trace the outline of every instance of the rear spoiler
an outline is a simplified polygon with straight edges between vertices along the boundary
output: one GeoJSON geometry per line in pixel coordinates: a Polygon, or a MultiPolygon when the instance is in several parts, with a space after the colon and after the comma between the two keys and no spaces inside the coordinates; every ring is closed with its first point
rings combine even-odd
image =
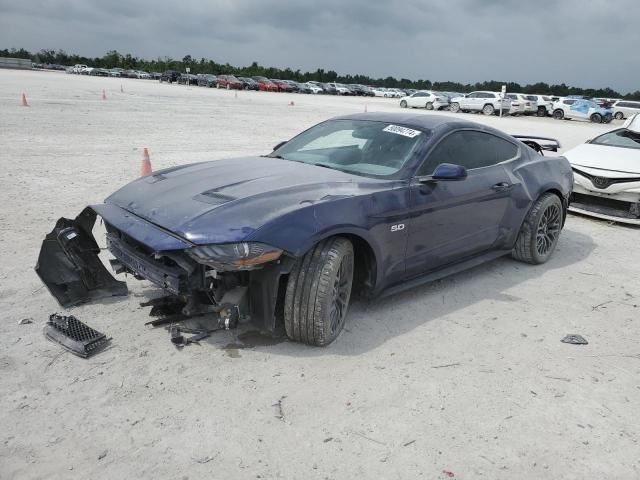
{"type": "Polygon", "coordinates": [[[557,139],[532,135],[510,135],[513,137],[520,140],[524,143],[540,153],[544,150],[557,152],[561,145],[557,139]]]}

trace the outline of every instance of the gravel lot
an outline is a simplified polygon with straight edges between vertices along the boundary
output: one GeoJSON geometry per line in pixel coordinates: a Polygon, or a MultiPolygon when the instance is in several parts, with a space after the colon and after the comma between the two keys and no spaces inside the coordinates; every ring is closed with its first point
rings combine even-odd
{"type": "MultiPolygon", "coordinates": [[[[113,338],[113,347],[86,361],[74,356],[42,337],[42,326],[50,313],[61,310],[33,272],[41,241],[60,216],[73,217],[88,203],[95,203],[138,174],[143,147],[149,148],[154,169],[202,160],[269,152],[272,146],[319,121],[338,114],[398,109],[396,100],[352,98],[230,91],[162,84],[154,81],[84,77],[48,72],[0,71],[0,203],[0,306],[4,319],[0,341],[0,479],[140,478],[424,479],[623,479],[640,478],[640,367],[638,230],[570,215],[553,259],[547,265],[532,267],[506,258],[384,300],[353,304],[345,331],[331,347],[319,349],[227,331],[179,351],[170,344],[166,330],[145,328],[148,312],[138,304],[159,291],[146,282],[129,281],[130,297],[74,308],[72,313],[113,338]],[[580,333],[590,341],[586,347],[559,342],[568,333],[580,333]],[[20,107],[21,92],[25,91],[31,107],[20,107]],[[32,318],[33,324],[18,325],[22,318],[32,318]]],[[[513,132],[556,136],[568,149],[612,127],[536,118],[465,117],[513,132]]]]}

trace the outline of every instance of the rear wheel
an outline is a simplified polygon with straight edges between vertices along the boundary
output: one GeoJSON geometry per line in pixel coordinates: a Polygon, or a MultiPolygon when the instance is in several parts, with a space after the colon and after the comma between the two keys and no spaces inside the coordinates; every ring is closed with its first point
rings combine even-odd
{"type": "Polygon", "coordinates": [[[564,114],[563,110],[559,109],[556,109],[553,113],[553,118],[558,120],[564,118],[564,114]]]}
{"type": "Polygon", "coordinates": [[[341,237],[332,237],[317,244],[297,262],[289,276],[285,295],[284,320],[287,336],[292,340],[316,346],[325,346],[334,341],[343,329],[348,309],[352,286],[354,267],[354,257],[352,244],[348,239],[341,237]]]}
{"type": "Polygon", "coordinates": [[[403,99],[400,103],[400,107],[405,108],[407,108],[407,102],[404,100],[403,99]]]}
{"type": "Polygon", "coordinates": [[[482,112],[483,114],[488,116],[494,114],[495,110],[494,106],[490,104],[487,104],[483,107],[482,112]]]}
{"type": "Polygon", "coordinates": [[[590,120],[594,123],[602,123],[602,119],[603,119],[601,115],[597,113],[595,113],[591,115],[590,120]]]}
{"type": "Polygon", "coordinates": [[[541,106],[537,108],[537,116],[539,117],[543,117],[547,116],[547,111],[545,107],[541,106]]]}
{"type": "Polygon", "coordinates": [[[624,118],[624,114],[621,112],[616,112],[614,116],[614,118],[618,120],[622,120],[624,118]]]}
{"type": "Polygon", "coordinates": [[[432,102],[427,102],[425,106],[426,109],[428,110],[432,110],[434,109],[433,104],[432,102]]]}
{"type": "Polygon", "coordinates": [[[549,259],[556,247],[562,227],[563,217],[563,211],[562,204],[558,196],[552,193],[545,193],[536,201],[524,221],[511,254],[514,259],[531,264],[543,264],[549,259]]]}
{"type": "Polygon", "coordinates": [[[460,107],[459,103],[453,102],[455,103],[451,103],[449,110],[454,113],[456,113],[460,112],[460,107]]]}

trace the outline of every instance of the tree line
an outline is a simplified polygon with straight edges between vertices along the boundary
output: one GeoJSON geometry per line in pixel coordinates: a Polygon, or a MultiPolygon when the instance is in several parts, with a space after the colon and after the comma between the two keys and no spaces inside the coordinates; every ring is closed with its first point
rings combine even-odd
{"type": "Polygon", "coordinates": [[[207,58],[194,59],[190,54],[179,60],[168,57],[161,57],[151,60],[137,57],[130,54],[122,54],[114,50],[108,51],[104,56],[92,58],[67,53],[63,50],[51,50],[43,49],[36,53],[21,49],[0,49],[0,57],[9,57],[30,59],[36,63],[66,65],[83,64],[100,68],[116,68],[144,70],[151,72],[162,72],[166,70],[174,70],[182,72],[188,67],[192,73],[232,74],[242,76],[263,76],[269,78],[289,79],[301,82],[312,80],[323,82],[337,82],[349,84],[360,84],[393,88],[431,89],[443,91],[466,92],[477,90],[499,91],[503,84],[511,92],[557,95],[557,96],[580,95],[599,98],[622,98],[640,101],[640,90],[626,94],[622,94],[610,88],[593,89],[570,86],[564,84],[549,84],[542,82],[524,85],[518,83],[493,80],[467,84],[449,81],[412,80],[404,78],[397,79],[390,76],[383,78],[372,78],[366,75],[341,75],[332,70],[317,69],[313,72],[262,66],[255,62],[248,66],[240,67],[233,66],[228,63],[220,64],[207,58]]]}

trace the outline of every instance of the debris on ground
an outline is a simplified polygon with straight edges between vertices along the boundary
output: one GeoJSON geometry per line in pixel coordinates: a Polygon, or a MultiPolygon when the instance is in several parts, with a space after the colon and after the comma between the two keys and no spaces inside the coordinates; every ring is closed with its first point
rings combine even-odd
{"type": "Polygon", "coordinates": [[[106,337],[106,335],[91,328],[73,316],[66,316],[55,314],[51,314],[44,328],[44,333],[47,339],[60,344],[65,349],[76,355],[86,358],[104,349],[109,343],[111,339],[106,337]]]}
{"type": "Polygon", "coordinates": [[[278,413],[279,414],[274,417],[284,421],[285,421],[285,417],[282,403],[286,396],[281,396],[279,400],[274,404],[271,406],[277,407],[278,413]]]}
{"type": "Polygon", "coordinates": [[[586,345],[589,343],[588,342],[585,338],[580,335],[576,334],[569,334],[562,338],[561,342],[570,344],[581,345],[586,345]]]}
{"type": "Polygon", "coordinates": [[[456,475],[452,472],[447,470],[443,470],[442,473],[446,475],[446,476],[450,478],[454,478],[455,476],[456,475]]]}
{"type": "Polygon", "coordinates": [[[33,323],[33,320],[30,318],[24,318],[18,321],[19,326],[20,325],[31,324],[33,323]]]}

